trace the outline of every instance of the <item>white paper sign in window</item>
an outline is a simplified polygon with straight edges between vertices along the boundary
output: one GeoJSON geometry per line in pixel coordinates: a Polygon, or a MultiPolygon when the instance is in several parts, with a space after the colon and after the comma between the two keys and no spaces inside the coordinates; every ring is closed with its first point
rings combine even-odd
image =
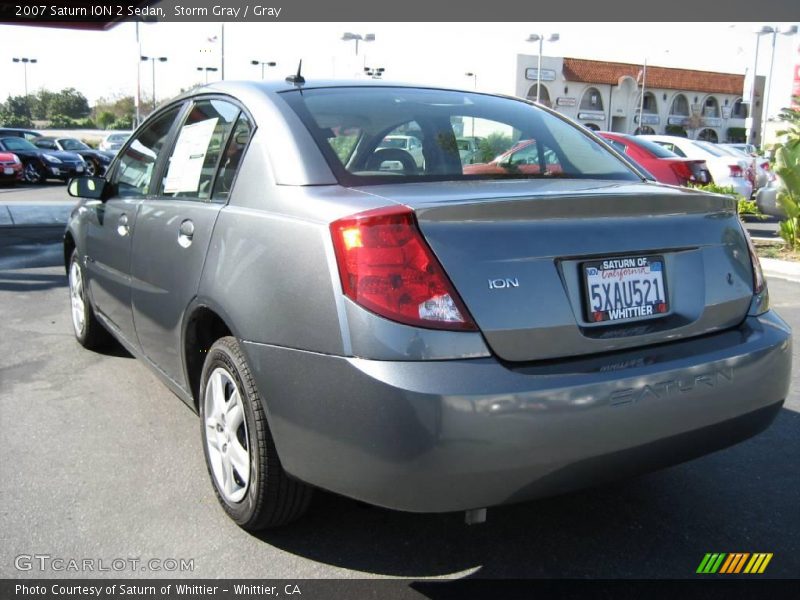
{"type": "Polygon", "coordinates": [[[216,117],[189,125],[185,125],[180,132],[175,148],[171,157],[167,175],[164,181],[164,193],[198,192],[203,166],[218,119],[216,117]]]}

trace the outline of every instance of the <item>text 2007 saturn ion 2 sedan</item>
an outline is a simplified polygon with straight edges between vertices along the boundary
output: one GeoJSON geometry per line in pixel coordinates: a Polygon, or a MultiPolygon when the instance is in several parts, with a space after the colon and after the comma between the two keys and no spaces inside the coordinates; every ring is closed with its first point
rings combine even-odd
{"type": "Polygon", "coordinates": [[[70,217],[64,245],[75,334],[84,347],[96,347],[109,332],[151,367],[179,397],[200,413],[203,449],[215,491],[228,514],[246,530],[283,524],[303,514],[315,487],[393,509],[422,512],[466,511],[471,520],[481,520],[484,507],[544,496],[676,463],[741,441],[769,426],[787,396],[791,357],[790,328],[769,308],[766,284],[731,198],[651,183],[632,165],[588,132],[550,111],[516,99],[469,92],[363,83],[304,83],[296,77],[281,83],[221,83],[201,88],[162,107],[135,132],[101,178],[74,178],[69,192],[83,198],[70,217]],[[467,131],[505,148],[531,140],[491,174],[464,174],[456,140],[467,131]],[[421,166],[405,151],[382,143],[394,134],[418,138],[425,158],[421,166]]]}

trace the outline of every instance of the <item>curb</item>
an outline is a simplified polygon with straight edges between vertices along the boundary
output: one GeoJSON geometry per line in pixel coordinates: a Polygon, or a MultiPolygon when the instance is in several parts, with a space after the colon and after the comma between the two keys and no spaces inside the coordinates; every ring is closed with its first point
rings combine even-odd
{"type": "Polygon", "coordinates": [[[32,204],[21,202],[0,203],[0,228],[37,227],[64,227],[70,214],[76,203],[71,201],[32,204]]]}
{"type": "Polygon", "coordinates": [[[800,283],[800,263],[768,258],[759,258],[764,274],[768,277],[778,278],[794,282],[800,283]]]}

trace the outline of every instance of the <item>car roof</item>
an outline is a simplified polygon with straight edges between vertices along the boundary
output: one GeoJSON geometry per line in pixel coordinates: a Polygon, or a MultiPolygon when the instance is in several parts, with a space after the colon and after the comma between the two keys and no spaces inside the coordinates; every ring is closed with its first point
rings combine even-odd
{"type": "MultiPolygon", "coordinates": [[[[34,130],[21,128],[2,127],[0,130],[0,136],[3,136],[3,134],[14,133],[29,134],[35,137],[42,137],[42,134],[34,130]]],[[[7,135],[3,137],[23,137],[21,136],[11,136],[7,135]]]]}

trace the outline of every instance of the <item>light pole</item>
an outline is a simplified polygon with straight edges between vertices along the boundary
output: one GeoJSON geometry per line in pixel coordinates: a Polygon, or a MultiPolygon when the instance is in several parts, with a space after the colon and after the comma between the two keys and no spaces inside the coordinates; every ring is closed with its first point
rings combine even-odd
{"type": "Polygon", "coordinates": [[[355,34],[351,32],[345,32],[340,39],[343,41],[355,41],[355,55],[358,56],[359,41],[370,42],[375,40],[375,33],[368,33],[362,36],[361,34],[355,34]]]}
{"type": "Polygon", "coordinates": [[[277,66],[277,63],[273,61],[260,61],[255,59],[251,60],[251,64],[255,66],[261,66],[261,79],[264,80],[265,72],[265,66],[269,67],[273,67],[277,66]]]}
{"type": "Polygon", "coordinates": [[[205,71],[205,84],[208,84],[208,73],[211,72],[217,72],[219,69],[216,67],[197,67],[197,71],[205,71]]]}
{"type": "Polygon", "coordinates": [[[24,91],[27,105],[28,90],[27,77],[27,64],[35,64],[39,61],[35,58],[21,57],[15,57],[11,59],[15,63],[22,63],[23,67],[24,75],[24,91]]]}
{"type": "Polygon", "coordinates": [[[776,41],[776,38],[778,33],[789,36],[796,34],[798,31],[798,25],[793,25],[785,30],[782,30],[778,27],[768,27],[762,28],[769,30],[768,32],[772,33],[772,44],[770,64],[768,78],[765,88],[765,94],[763,110],[763,121],[765,125],[768,120],[769,114],[768,115],[769,105],[768,104],[772,79],[776,41]]]}
{"type": "MultiPolygon", "coordinates": [[[[531,42],[539,42],[537,76],[537,85],[536,102],[540,102],[541,78],[541,62],[543,49],[544,35],[540,34],[530,34],[526,41],[531,42]]],[[[548,42],[554,42],[560,40],[560,35],[557,33],[552,33],[547,39],[548,42]]]]}
{"type": "Polygon", "coordinates": [[[365,74],[373,79],[380,79],[383,75],[385,68],[381,67],[376,68],[365,66],[364,71],[365,74]]]}
{"type": "MultiPolygon", "coordinates": [[[[465,75],[467,77],[471,77],[473,80],[473,89],[477,91],[477,73],[471,72],[466,72],[465,75]]],[[[474,133],[475,119],[474,115],[471,119],[471,136],[474,141],[474,133]]]]}
{"type": "Polygon", "coordinates": [[[155,77],[155,65],[156,61],[161,62],[165,62],[169,59],[166,57],[150,57],[141,55],[140,58],[141,61],[150,61],[152,65],[152,92],[153,96],[152,101],[152,108],[154,112],[156,105],[156,100],[155,77]]]}

